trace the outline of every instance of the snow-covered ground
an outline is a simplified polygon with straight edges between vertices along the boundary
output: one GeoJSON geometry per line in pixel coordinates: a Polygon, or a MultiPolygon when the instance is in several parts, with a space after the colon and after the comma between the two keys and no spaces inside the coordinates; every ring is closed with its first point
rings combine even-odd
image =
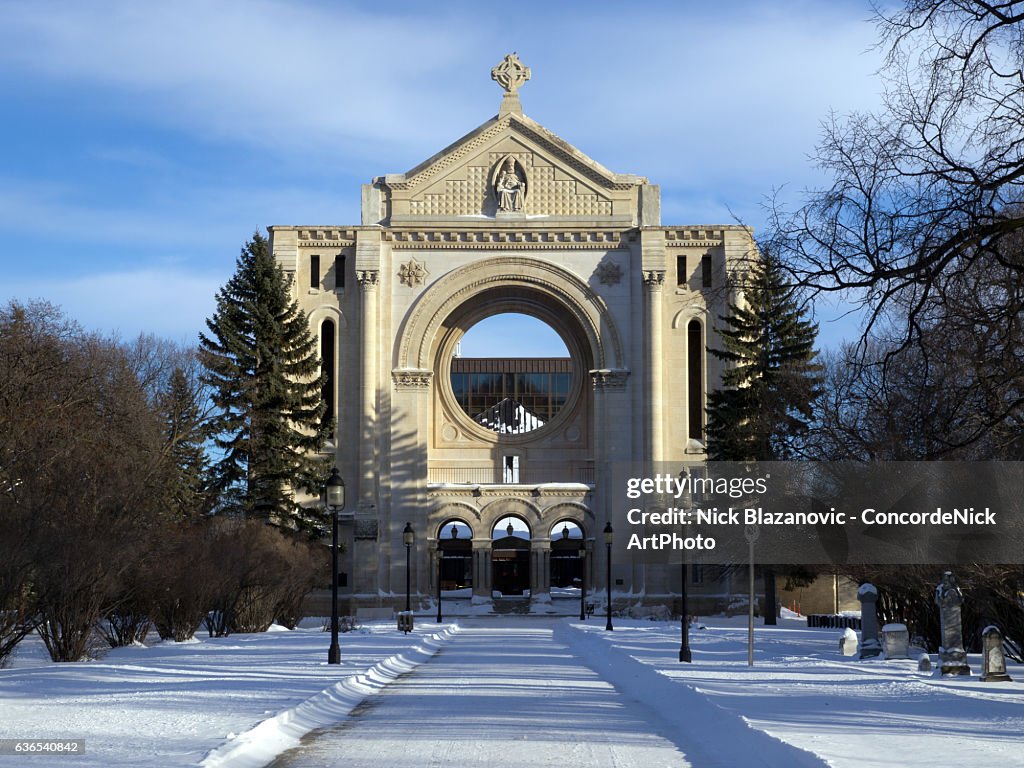
{"type": "MultiPolygon", "coordinates": [[[[982,683],[980,656],[970,655],[971,678],[943,678],[934,673],[918,673],[916,660],[861,660],[838,653],[839,629],[807,629],[804,621],[781,621],[777,627],[756,626],[754,667],[747,667],[747,626],[744,618],[706,620],[690,634],[693,664],[678,663],[679,627],[662,623],[615,620],[615,631],[608,634],[597,620],[585,628],[586,638],[573,646],[588,658],[602,660],[601,676],[623,687],[634,686],[671,702],[664,711],[677,714],[677,727],[691,732],[691,745],[711,750],[735,747],[746,737],[742,724],[818,756],[824,764],[838,768],[925,768],[958,768],[975,765],[1024,766],[1024,666],[1009,664],[1012,683],[982,683]],[[660,681],[671,681],[668,689],[660,681]]],[[[788,765],[780,762],[743,762],[743,746],[728,765],[788,765]]]]}
{"type": "Polygon", "coordinates": [[[85,755],[0,756],[0,766],[28,764],[36,768],[47,766],[128,766],[138,768],[199,765],[209,753],[208,765],[264,765],[279,750],[295,745],[304,731],[336,722],[363,698],[433,654],[453,630],[426,624],[407,635],[397,632],[394,622],[371,624],[340,636],[342,664],[326,665],[330,636],[318,626],[290,631],[273,626],[269,632],[111,650],[101,661],[66,664],[51,664],[37,638],[28,638],[20,645],[11,667],[0,671],[0,739],[85,739],[85,755]]]}
{"type": "Polygon", "coordinates": [[[0,757],[0,765],[71,766],[246,766],[261,765],[313,727],[325,729],[281,761],[288,766],[327,764],[363,767],[371,754],[401,756],[396,765],[598,766],[844,766],[953,768],[968,765],[1024,766],[1024,666],[1010,664],[1013,683],[980,683],[978,657],[970,657],[972,678],[946,679],[918,672],[915,661],[856,660],[838,653],[840,630],[808,629],[799,621],[782,621],[778,627],[757,627],[755,666],[747,667],[744,618],[706,620],[691,632],[692,664],[678,663],[679,624],[615,619],[615,632],[605,632],[603,617],[583,623],[571,618],[503,616],[460,619],[458,632],[419,620],[412,635],[397,634],[391,621],[342,635],[343,666],[335,669],[324,664],[328,635],[313,628],[116,650],[97,662],[57,665],[44,661],[34,640],[18,654],[13,668],[0,671],[0,739],[85,738],[87,752],[81,757],[0,757]],[[348,752],[329,748],[332,738],[348,752]]]}

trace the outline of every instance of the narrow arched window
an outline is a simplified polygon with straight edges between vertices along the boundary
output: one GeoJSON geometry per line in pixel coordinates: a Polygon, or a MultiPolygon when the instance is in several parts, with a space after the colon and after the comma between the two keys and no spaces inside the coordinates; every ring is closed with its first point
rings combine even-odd
{"type": "Polygon", "coordinates": [[[324,423],[330,423],[335,417],[336,366],[335,349],[335,325],[332,320],[328,319],[322,322],[320,330],[320,353],[322,370],[324,374],[322,394],[322,399],[325,405],[324,417],[324,423]]]}
{"type": "Polygon", "coordinates": [[[700,322],[692,319],[687,326],[687,380],[688,402],[688,438],[703,440],[704,397],[703,388],[703,373],[704,353],[702,327],[700,322]]]}

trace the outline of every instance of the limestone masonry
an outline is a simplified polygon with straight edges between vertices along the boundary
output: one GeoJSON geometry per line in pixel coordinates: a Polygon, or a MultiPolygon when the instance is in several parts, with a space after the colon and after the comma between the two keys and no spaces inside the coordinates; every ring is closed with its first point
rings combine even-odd
{"type": "MultiPolygon", "coordinates": [[[[270,227],[272,252],[286,274],[320,344],[329,383],[325,396],[336,423],[336,438],[329,447],[347,487],[347,505],[342,517],[344,594],[351,607],[394,607],[405,588],[404,525],[410,521],[417,537],[413,553],[412,589],[418,605],[426,605],[438,588],[471,588],[477,602],[488,602],[497,591],[546,602],[554,582],[565,582],[568,558],[592,590],[604,588],[604,544],[600,534],[610,514],[606,474],[610,461],[701,459],[705,394],[719,382],[719,364],[705,352],[732,296],[726,276],[757,255],[749,228],[733,225],[661,225],[659,187],[641,176],[611,172],[524,114],[517,93],[531,72],[512,53],[491,72],[504,94],[498,114],[406,173],[382,175],[363,187],[361,224],[270,227]],[[491,408],[487,419],[468,413],[453,386],[452,363],[464,332],[485,317],[508,312],[528,314],[550,325],[564,339],[571,358],[557,413],[540,419],[511,396],[491,408]],[[530,537],[492,533],[496,523],[510,516],[524,522],[530,537]],[[582,529],[585,554],[563,534],[567,522],[582,529]],[[501,418],[530,426],[519,430],[494,428],[501,418]]],[[[653,599],[671,593],[679,578],[657,568],[613,566],[614,589],[653,599]]],[[[532,376],[556,375],[542,366],[532,376]]]]}

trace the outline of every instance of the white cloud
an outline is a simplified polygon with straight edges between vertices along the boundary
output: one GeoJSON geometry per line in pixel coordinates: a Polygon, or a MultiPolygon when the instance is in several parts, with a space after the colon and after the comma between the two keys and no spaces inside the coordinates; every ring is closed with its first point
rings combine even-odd
{"type": "Polygon", "coordinates": [[[727,15],[698,4],[604,5],[527,4],[513,15],[497,4],[435,5],[371,13],[351,3],[310,4],[269,0],[182,1],[167,5],[110,0],[99,5],[74,2],[16,5],[8,9],[0,33],[0,60],[26,71],[94,91],[98,106],[202,136],[290,151],[310,151],[335,159],[376,157],[380,173],[406,169],[492,115],[500,100],[488,70],[508,48],[518,48],[535,77],[522,92],[526,112],[618,171],[644,173],[668,182],[701,176],[726,182],[741,175],[780,174],[812,150],[820,120],[831,106],[842,111],[874,102],[876,56],[863,55],[875,35],[860,4],[743,4],[727,15]]]}
{"type": "Polygon", "coordinates": [[[821,120],[833,109],[844,112],[876,106],[878,82],[872,76],[880,63],[876,52],[867,52],[875,32],[845,5],[821,5],[772,13],[710,14],[692,24],[651,26],[649,21],[619,22],[618,31],[624,38],[643,39],[643,53],[627,49],[574,76],[575,97],[567,135],[603,161],[611,152],[618,155],[613,170],[641,173],[666,187],[703,185],[707,190],[727,198],[738,187],[754,185],[765,195],[774,186],[789,183],[804,184],[817,178],[807,160],[819,138],[821,120]]]}
{"type": "Polygon", "coordinates": [[[423,17],[373,16],[346,4],[308,5],[270,0],[229,0],[213,3],[197,0],[160,4],[113,0],[101,4],[72,2],[16,5],[7,9],[0,33],[0,60],[59,81],[96,89],[103,108],[113,107],[207,136],[278,146],[313,144],[318,148],[355,138],[385,143],[406,141],[411,131],[410,118],[437,112],[461,112],[456,92],[441,98],[429,86],[462,60],[461,34],[441,16],[423,17]]]}
{"type": "MultiPolygon", "coordinates": [[[[269,224],[356,223],[360,184],[374,175],[407,170],[496,113],[501,95],[488,73],[505,52],[517,50],[534,75],[521,94],[526,113],[616,172],[644,174],[661,187],[665,223],[732,223],[732,212],[758,226],[758,201],[782,184],[789,195],[818,178],[807,162],[829,108],[843,112],[875,104],[877,53],[865,54],[874,38],[867,1],[762,3],[740,0],[728,9],[705,3],[471,3],[427,4],[235,0],[140,3],[129,0],[4,2],[0,37],[0,84],[66,101],[70,126],[81,109],[93,131],[114,124],[125,129],[108,138],[92,133],[66,148],[68,167],[42,162],[0,179],[0,230],[4,230],[5,289],[22,298],[53,290],[71,314],[95,327],[195,333],[211,310],[214,290],[229,277],[238,248],[254,227],[269,224]],[[59,244],[62,282],[36,277],[30,250],[59,244]],[[92,264],[78,257],[80,249],[96,254],[92,264]],[[183,297],[176,304],[156,283],[183,297]]],[[[21,141],[45,159],[47,146],[21,141]]]]}

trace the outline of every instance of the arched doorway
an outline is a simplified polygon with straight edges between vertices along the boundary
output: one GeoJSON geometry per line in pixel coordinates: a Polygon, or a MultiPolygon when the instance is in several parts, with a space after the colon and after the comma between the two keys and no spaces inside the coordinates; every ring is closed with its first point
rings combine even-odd
{"type": "Polygon", "coordinates": [[[550,534],[551,546],[551,554],[550,585],[553,590],[578,590],[582,587],[585,540],[584,532],[574,520],[566,519],[558,522],[553,526],[550,534]]]}
{"type": "Polygon", "coordinates": [[[492,530],[492,589],[495,597],[511,597],[530,596],[530,564],[531,532],[525,521],[518,517],[506,516],[497,521],[492,530]]]}
{"type": "Polygon", "coordinates": [[[440,589],[450,597],[471,596],[473,583],[472,528],[459,518],[452,518],[442,523],[438,530],[437,542],[438,558],[438,575],[440,582],[440,589]],[[466,591],[465,595],[457,594],[466,591]]]}

